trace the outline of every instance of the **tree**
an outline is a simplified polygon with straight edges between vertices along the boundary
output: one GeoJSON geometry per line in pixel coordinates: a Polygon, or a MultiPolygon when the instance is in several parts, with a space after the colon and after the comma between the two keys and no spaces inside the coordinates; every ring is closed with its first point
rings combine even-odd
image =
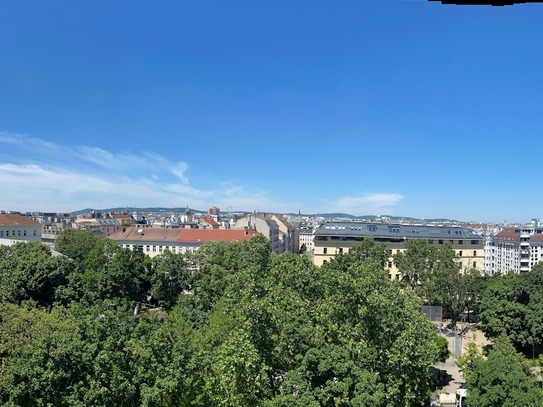
{"type": "Polygon", "coordinates": [[[96,243],[85,260],[85,271],[82,277],[81,288],[83,292],[82,296],[87,302],[94,303],[99,300],[110,299],[122,299],[137,303],[141,300],[145,283],[147,277],[145,255],[141,252],[123,248],[110,239],[100,239],[96,243]]]}
{"type": "Polygon", "coordinates": [[[55,250],[79,262],[84,261],[98,240],[98,239],[92,231],[71,229],[64,229],[57,237],[55,244],[55,250]]]}
{"type": "Polygon", "coordinates": [[[467,402],[471,405],[482,407],[515,407],[519,406],[534,407],[543,405],[543,394],[540,384],[534,377],[526,361],[521,354],[517,353],[506,335],[502,334],[495,341],[494,348],[490,351],[487,360],[477,359],[472,373],[466,377],[466,384],[468,391],[467,402]]]}
{"type": "Polygon", "coordinates": [[[452,326],[455,327],[461,313],[465,310],[467,301],[468,291],[468,276],[464,274],[457,256],[449,242],[439,246],[435,251],[435,262],[425,282],[427,297],[429,302],[433,305],[442,305],[449,313],[451,320],[452,326]]]}
{"type": "Polygon", "coordinates": [[[504,276],[497,276],[489,278],[486,288],[482,296],[480,306],[480,315],[482,323],[482,329],[486,336],[493,339],[503,333],[507,335],[517,350],[521,350],[532,353],[534,347],[539,343],[543,333],[543,263],[533,267],[531,271],[522,274],[510,273],[504,276]]]}
{"type": "Polygon", "coordinates": [[[57,297],[57,291],[67,284],[70,273],[74,270],[74,263],[62,256],[52,256],[48,247],[39,242],[19,242],[11,246],[0,246],[0,300],[18,304],[24,301],[31,301],[42,306],[51,306],[57,297]]]}
{"type": "MultiPolygon", "coordinates": [[[[191,357],[189,336],[180,337],[179,328],[173,329],[168,321],[164,324],[150,314],[140,315],[135,321],[130,309],[113,309],[73,305],[69,310],[62,307],[56,308],[49,314],[44,315],[46,323],[33,318],[30,330],[34,335],[30,340],[21,335],[22,343],[10,352],[5,376],[6,382],[0,380],[0,394],[5,405],[36,407],[57,406],[64,407],[96,405],[143,406],[174,406],[187,405],[190,399],[186,385],[186,374],[191,357]]],[[[11,327],[11,322],[0,320],[0,330],[11,327]]],[[[27,318],[23,310],[18,319],[27,318]]]]}
{"type": "Polygon", "coordinates": [[[472,341],[468,342],[465,352],[461,356],[457,358],[457,365],[462,372],[465,380],[471,380],[472,376],[475,372],[479,363],[483,360],[483,355],[481,346],[477,345],[475,333],[472,341]]]}
{"type": "Polygon", "coordinates": [[[182,291],[190,288],[192,277],[191,273],[188,271],[186,263],[181,254],[175,254],[168,250],[152,259],[151,264],[150,276],[151,292],[154,298],[158,301],[160,305],[168,309],[173,307],[182,291]]]}
{"type": "Polygon", "coordinates": [[[405,244],[405,251],[398,253],[393,256],[394,262],[402,277],[402,282],[407,285],[416,290],[422,285],[426,284],[427,281],[434,268],[436,261],[436,251],[435,247],[429,244],[427,240],[423,239],[410,239],[405,244]]]}

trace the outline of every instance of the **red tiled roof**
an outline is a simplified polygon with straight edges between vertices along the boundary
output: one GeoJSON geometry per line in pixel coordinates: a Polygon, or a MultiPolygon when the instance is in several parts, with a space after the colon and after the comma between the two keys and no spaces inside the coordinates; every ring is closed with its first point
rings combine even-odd
{"type": "Polygon", "coordinates": [[[207,216],[203,216],[201,219],[207,223],[212,226],[219,226],[219,224],[212,218],[207,216]]]}
{"type": "Polygon", "coordinates": [[[530,241],[540,242],[543,241],[543,234],[534,234],[530,239],[530,241]]]}
{"type": "Polygon", "coordinates": [[[502,238],[506,240],[509,240],[505,238],[519,238],[520,236],[519,234],[515,232],[515,229],[503,229],[503,230],[496,234],[495,237],[496,238],[502,238]]]}
{"type": "Polygon", "coordinates": [[[228,242],[244,240],[249,240],[254,235],[259,233],[253,230],[220,229],[182,229],[181,233],[178,239],[179,242],[202,242],[219,241],[228,242]]]}
{"type": "Polygon", "coordinates": [[[18,214],[0,214],[0,225],[20,225],[37,226],[41,225],[37,222],[36,222],[29,217],[18,214]]]}
{"type": "Polygon", "coordinates": [[[115,219],[130,219],[131,217],[131,216],[127,214],[117,213],[111,213],[110,216],[115,219]]]}
{"type": "Polygon", "coordinates": [[[111,239],[119,241],[145,241],[168,242],[177,242],[182,229],[153,228],[141,228],[136,226],[134,227],[128,227],[108,237],[111,239]]]}

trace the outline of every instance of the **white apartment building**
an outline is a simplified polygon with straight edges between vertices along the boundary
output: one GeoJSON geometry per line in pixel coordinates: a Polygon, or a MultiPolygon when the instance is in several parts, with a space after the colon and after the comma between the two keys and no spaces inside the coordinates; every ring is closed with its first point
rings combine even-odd
{"type": "Polygon", "coordinates": [[[309,253],[313,253],[315,248],[314,237],[314,229],[311,227],[307,228],[300,228],[299,231],[299,241],[300,247],[305,244],[306,249],[308,254],[309,253]]]}
{"type": "Polygon", "coordinates": [[[183,254],[196,251],[200,246],[208,242],[216,241],[229,242],[248,240],[258,232],[251,230],[209,229],[169,228],[155,228],[139,226],[133,226],[125,228],[109,237],[123,247],[132,250],[141,250],[144,254],[154,257],[163,253],[167,250],[177,254],[183,254]]]}
{"type": "Polygon", "coordinates": [[[33,220],[29,217],[13,213],[0,213],[0,238],[14,239],[28,241],[41,241],[41,225],[33,220]]]}
{"type": "Polygon", "coordinates": [[[537,219],[532,219],[531,223],[513,228],[506,228],[499,232],[486,242],[485,247],[485,272],[490,275],[497,274],[505,274],[511,270],[518,273],[530,271],[532,267],[543,259],[543,228],[537,219]]]}

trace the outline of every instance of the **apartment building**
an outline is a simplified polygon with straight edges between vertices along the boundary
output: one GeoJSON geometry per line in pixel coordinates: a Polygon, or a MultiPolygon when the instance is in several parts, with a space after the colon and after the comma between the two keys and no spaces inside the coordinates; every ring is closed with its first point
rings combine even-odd
{"type": "Polygon", "coordinates": [[[328,222],[321,225],[314,233],[314,262],[317,266],[321,266],[339,253],[347,253],[352,245],[372,237],[376,243],[385,243],[389,251],[387,266],[390,278],[399,279],[400,277],[398,270],[393,262],[393,255],[404,251],[406,242],[412,239],[426,239],[429,244],[436,245],[450,243],[458,256],[461,263],[462,268],[466,270],[474,268],[482,271],[484,267],[484,243],[483,238],[471,229],[453,225],[441,226],[403,224],[354,222],[328,222]]]}
{"type": "Polygon", "coordinates": [[[4,238],[29,241],[41,241],[41,225],[28,216],[24,216],[18,213],[0,213],[0,238],[4,238]]]}
{"type": "Polygon", "coordinates": [[[166,249],[172,252],[182,254],[195,251],[202,245],[208,242],[216,241],[229,242],[248,240],[258,232],[251,230],[211,229],[171,228],[158,228],[134,226],[124,229],[108,237],[116,241],[120,246],[133,250],[142,250],[144,254],[154,257],[163,253],[166,249]]]}
{"type": "Polygon", "coordinates": [[[300,247],[305,244],[306,249],[308,254],[309,253],[313,253],[315,248],[314,241],[314,228],[312,227],[300,227],[299,230],[299,241],[300,247]]]}
{"type": "Polygon", "coordinates": [[[250,214],[236,220],[234,225],[234,229],[249,230],[254,230],[260,233],[269,239],[272,251],[277,253],[281,253],[284,251],[284,247],[280,239],[279,226],[275,221],[261,214],[250,214]]]}
{"type": "Polygon", "coordinates": [[[485,245],[485,272],[490,275],[497,274],[504,274],[512,270],[517,273],[530,271],[532,267],[543,259],[543,227],[537,219],[533,219],[530,223],[520,226],[512,228],[505,228],[496,234],[488,240],[485,245]]]}

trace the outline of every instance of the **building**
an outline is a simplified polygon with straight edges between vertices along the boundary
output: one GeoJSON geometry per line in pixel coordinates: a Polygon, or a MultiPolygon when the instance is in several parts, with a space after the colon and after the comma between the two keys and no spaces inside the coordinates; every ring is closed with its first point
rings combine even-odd
{"type": "Polygon", "coordinates": [[[249,214],[235,221],[234,229],[238,229],[254,230],[260,233],[269,239],[271,250],[277,253],[283,253],[283,245],[279,235],[279,225],[274,221],[261,214],[249,214]]]}
{"type": "Polygon", "coordinates": [[[299,230],[299,241],[300,247],[305,244],[306,249],[307,253],[313,253],[315,248],[314,241],[314,231],[313,227],[300,227],[299,230]]]}
{"type": "Polygon", "coordinates": [[[282,247],[281,252],[299,253],[299,234],[297,228],[290,224],[286,219],[279,215],[272,214],[267,216],[272,220],[278,225],[279,229],[279,238],[282,247]]]}
{"type": "Polygon", "coordinates": [[[530,271],[532,267],[543,259],[543,227],[537,219],[532,219],[531,223],[512,228],[505,228],[496,234],[487,241],[485,247],[485,272],[490,275],[497,274],[504,274],[512,270],[517,273],[530,271]]]}
{"type": "MultiPolygon", "coordinates": [[[[25,241],[10,239],[4,239],[0,238],[0,245],[7,246],[12,246],[18,243],[26,244],[29,241],[25,241]]],[[[61,256],[65,256],[55,250],[54,249],[52,245],[44,243],[41,244],[43,244],[49,249],[52,256],[54,257],[61,256]]]]}
{"type": "Polygon", "coordinates": [[[214,219],[210,216],[203,216],[199,219],[200,221],[200,228],[205,229],[218,229],[220,228],[220,224],[214,219]]]}
{"type": "Polygon", "coordinates": [[[97,237],[109,237],[122,229],[136,224],[137,220],[127,213],[111,213],[101,214],[103,213],[93,211],[89,214],[78,217],[72,224],[73,228],[80,230],[92,230],[97,237]]]}
{"type": "Polygon", "coordinates": [[[220,209],[216,207],[212,207],[208,209],[208,215],[216,221],[220,221],[220,209]]]}
{"type": "Polygon", "coordinates": [[[449,242],[459,258],[463,269],[467,270],[474,268],[482,271],[484,267],[484,243],[482,237],[470,229],[457,226],[432,226],[428,225],[352,222],[328,222],[321,225],[314,233],[314,262],[317,266],[321,266],[339,253],[347,253],[352,245],[372,237],[376,243],[385,243],[389,251],[389,256],[387,267],[391,278],[399,279],[400,276],[396,267],[393,262],[393,255],[405,250],[405,243],[412,239],[426,239],[429,244],[438,245],[449,242]]]}
{"type": "Polygon", "coordinates": [[[54,243],[60,233],[64,230],[72,227],[72,216],[68,213],[57,213],[35,212],[26,214],[41,225],[41,241],[45,243],[54,243]]]}
{"type": "Polygon", "coordinates": [[[193,252],[205,243],[214,241],[229,242],[248,240],[258,232],[251,230],[211,229],[171,228],[162,228],[140,227],[136,226],[126,228],[109,237],[123,247],[133,250],[142,250],[144,254],[154,257],[162,253],[166,250],[176,253],[183,254],[189,252],[193,252]]]}
{"type": "Polygon", "coordinates": [[[0,238],[4,238],[16,240],[37,241],[41,241],[41,225],[29,217],[21,215],[17,213],[0,213],[0,238]]]}

